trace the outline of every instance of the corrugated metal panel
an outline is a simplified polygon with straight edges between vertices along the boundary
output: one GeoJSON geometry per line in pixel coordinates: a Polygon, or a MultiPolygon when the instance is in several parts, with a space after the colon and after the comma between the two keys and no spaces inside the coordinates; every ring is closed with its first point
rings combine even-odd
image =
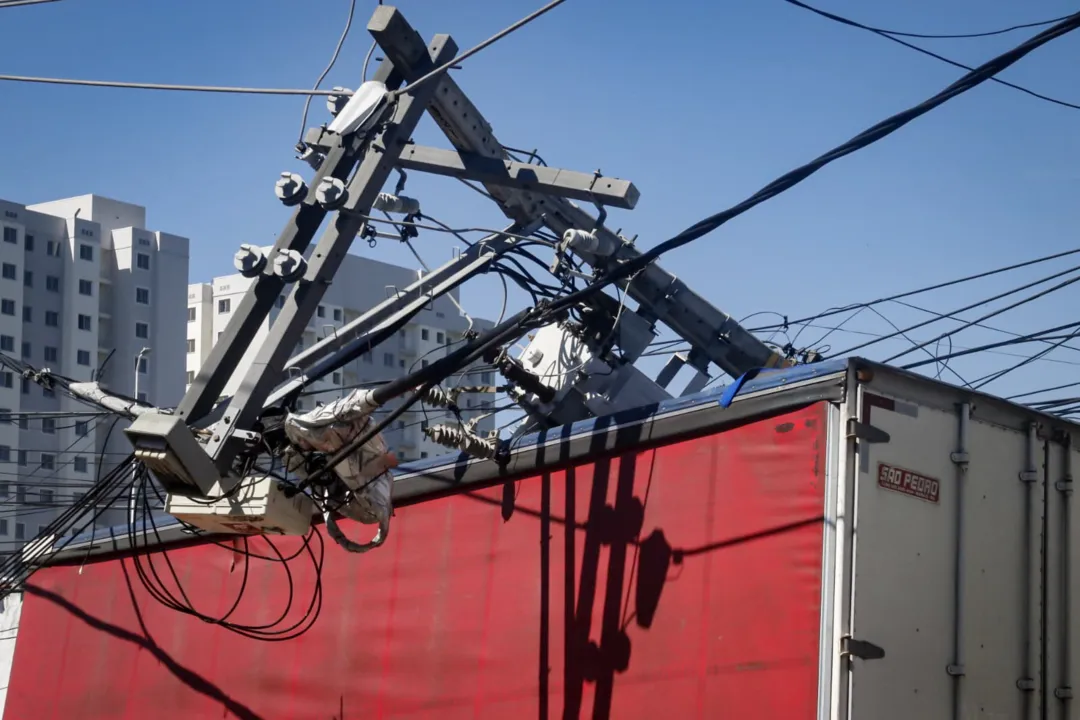
{"type": "MultiPolygon", "coordinates": [[[[25,603],[5,719],[116,718],[491,718],[544,717],[691,718],[809,718],[816,717],[826,440],[826,403],[819,403],[726,431],[525,479],[513,485],[512,506],[504,503],[502,488],[469,492],[400,509],[389,542],[377,552],[355,557],[327,546],[322,617],[306,636],[284,643],[259,643],[165,608],[150,598],[132,575],[130,557],[40,570],[25,603]]],[[[213,545],[177,548],[168,553],[193,603],[210,614],[224,612],[240,587],[245,559],[213,545]]],[[[250,559],[247,594],[233,619],[251,622],[279,614],[287,587],[280,565],[250,559]]],[[[294,562],[298,602],[305,602],[315,577],[299,558],[294,562]]],[[[287,555],[298,546],[296,538],[278,543],[287,555]]]]}

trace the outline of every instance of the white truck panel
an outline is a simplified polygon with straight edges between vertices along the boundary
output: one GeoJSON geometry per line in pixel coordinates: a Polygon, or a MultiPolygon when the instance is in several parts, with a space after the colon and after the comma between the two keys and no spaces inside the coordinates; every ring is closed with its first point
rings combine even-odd
{"type": "MultiPolygon", "coordinates": [[[[1063,718],[1066,701],[1055,698],[1055,689],[1068,688],[1075,659],[1075,623],[1069,624],[1063,608],[1075,606],[1077,572],[1068,573],[1070,593],[1062,593],[1065,495],[1053,486],[1065,476],[1062,445],[1028,430],[1033,416],[1018,408],[1002,420],[1002,403],[995,400],[993,412],[982,412],[979,398],[942,385],[935,391],[893,375],[859,387],[859,418],[869,428],[856,443],[853,553],[848,563],[838,554],[835,565],[850,578],[849,634],[884,649],[884,657],[847,662],[847,708],[834,707],[833,718],[907,720],[915,718],[1036,718],[1044,702],[1050,718],[1063,718]],[[1043,527],[1044,491],[1047,495],[1046,574],[1043,578],[1043,527]],[[1047,657],[1041,657],[1045,584],[1047,657]],[[962,438],[962,404],[970,401],[966,437],[962,438]],[[1065,651],[1072,666],[1061,667],[1065,651]]],[[[1079,541],[1071,522],[1067,526],[1070,547],[1079,541]]],[[[833,629],[834,648],[839,647],[844,629],[833,629]]]]}

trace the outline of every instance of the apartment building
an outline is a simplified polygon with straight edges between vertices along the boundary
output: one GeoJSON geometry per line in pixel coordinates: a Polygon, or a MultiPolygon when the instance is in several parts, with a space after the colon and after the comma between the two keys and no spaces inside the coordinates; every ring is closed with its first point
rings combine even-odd
{"type": "MultiPolygon", "coordinates": [[[[99,379],[110,390],[166,406],[178,402],[184,390],[183,296],[187,285],[189,243],[186,238],[146,229],[146,208],[92,194],[33,205],[0,200],[0,353],[77,380],[99,379]]],[[[112,417],[75,414],[91,411],[86,405],[22,379],[8,369],[0,373],[0,554],[17,550],[104,473],[130,452],[121,421],[114,425],[112,417]]],[[[105,527],[125,521],[122,509],[102,515],[97,526],[105,527]]]]}
{"type": "MultiPolygon", "coordinates": [[[[392,379],[431,363],[456,348],[470,324],[447,295],[437,298],[391,341],[310,386],[300,401],[299,409],[312,409],[317,404],[343,396],[362,383],[392,379]]],[[[374,306],[416,281],[418,271],[348,254],[307,328],[296,352],[339,330],[374,306]]],[[[187,383],[191,383],[217,340],[222,337],[233,314],[253,280],[237,274],[216,278],[209,283],[188,286],[187,383]]],[[[424,411],[408,411],[384,435],[401,460],[423,459],[453,451],[429,441],[423,432],[424,425],[456,421],[441,410],[424,411]]],[[[233,395],[286,300],[281,296],[225,388],[225,395],[233,395]]],[[[488,414],[495,395],[476,393],[463,395],[459,401],[465,419],[488,414]]],[[[480,370],[460,377],[460,386],[492,385],[495,381],[491,372],[480,370]]],[[[477,421],[477,429],[484,432],[494,427],[494,417],[488,416],[477,421]]],[[[493,326],[490,321],[472,318],[473,328],[480,332],[493,326]]]]}

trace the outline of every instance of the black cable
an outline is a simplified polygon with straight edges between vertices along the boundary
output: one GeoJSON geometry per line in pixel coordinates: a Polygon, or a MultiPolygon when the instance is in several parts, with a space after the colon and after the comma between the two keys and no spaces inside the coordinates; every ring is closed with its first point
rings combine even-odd
{"type": "Polygon", "coordinates": [[[991,373],[976,380],[973,389],[978,389],[1037,360],[1051,352],[1069,339],[1077,337],[1080,333],[1079,328],[1052,345],[1032,355],[1009,367],[997,372],[991,373]]]}
{"type": "MultiPolygon", "coordinates": [[[[335,65],[345,41],[351,28],[357,0],[350,0],[349,9],[345,26],[332,55],[331,60],[319,76],[312,89],[317,90],[335,65]]],[[[300,130],[300,134],[297,146],[299,150],[305,146],[304,137],[307,127],[307,121],[312,95],[306,95],[300,130]]],[[[366,77],[367,60],[364,66],[364,76],[366,77]]]]}
{"type": "Polygon", "coordinates": [[[882,362],[889,363],[929,344],[937,341],[944,337],[954,335],[972,326],[977,322],[989,319],[1026,304],[1080,281],[1080,277],[1075,277],[1009,305],[986,314],[974,321],[966,323],[960,327],[938,336],[911,349],[892,356],[882,362]]]}
{"type": "MultiPolygon", "coordinates": [[[[1018,29],[1041,26],[1069,19],[1072,15],[1064,16],[1053,20],[1012,27],[1005,30],[987,33],[956,36],[932,36],[894,32],[872,27],[816,8],[798,0],[782,0],[789,4],[809,11],[819,16],[848,26],[867,31],[920,53],[955,67],[970,71],[974,68],[901,39],[897,36],[914,37],[981,37],[1000,34],[1018,29]]],[[[1019,91],[1031,96],[1054,104],[1072,109],[1080,109],[1080,105],[1060,100],[1031,90],[1022,86],[998,78],[990,77],[991,81],[1019,91]]]]}
{"type": "Polygon", "coordinates": [[[1073,382],[1064,384],[1018,394],[1005,397],[1006,400],[1015,400],[1020,398],[1052,391],[1074,387],[1080,386],[1080,382],[1073,382]]]}
{"type": "MultiPolygon", "coordinates": [[[[1042,336],[1065,329],[1079,327],[1080,322],[1075,322],[1018,337],[953,352],[945,356],[936,356],[929,360],[923,360],[900,366],[906,370],[910,370],[943,360],[953,359],[997,348],[1040,341],[1042,336]]],[[[928,341],[925,345],[933,341],[928,341]]]]}
{"type": "Polygon", "coordinates": [[[603,277],[551,304],[546,312],[555,313],[577,305],[603,288],[642,269],[665,253],[683,246],[710,233],[734,218],[795,186],[834,161],[864,148],[892,134],[910,122],[984,82],[1014,64],[1039,47],[1080,27],[1080,13],[1075,13],[1064,21],[1040,33],[1015,48],[988,61],[924,102],[894,115],[864,131],[850,140],[808,163],[785,174],[742,202],[726,210],[703,219],[672,238],[657,245],[634,259],[617,266],[603,277]]]}
{"type": "MultiPolygon", "coordinates": [[[[938,315],[928,320],[907,327],[904,331],[908,332],[937,322],[947,316],[954,316],[959,314],[1031,288],[1057,278],[1080,271],[1080,265],[1065,270],[1039,279],[1004,292],[975,302],[949,312],[938,315]]],[[[853,352],[889,339],[896,337],[898,333],[890,335],[885,335],[848,348],[835,354],[835,356],[849,355],[853,352]]],[[[993,314],[963,323],[961,326],[946,334],[951,335],[980,323],[986,319],[1000,313],[993,314]]],[[[1048,290],[1053,291],[1076,281],[1080,276],[1078,276],[1048,290]]],[[[1029,302],[1040,297],[1046,293],[1041,293],[1020,303],[1029,302]]],[[[945,336],[945,334],[924,343],[929,344],[945,336]]],[[[1003,310],[1012,309],[1012,305],[1003,310]]]]}

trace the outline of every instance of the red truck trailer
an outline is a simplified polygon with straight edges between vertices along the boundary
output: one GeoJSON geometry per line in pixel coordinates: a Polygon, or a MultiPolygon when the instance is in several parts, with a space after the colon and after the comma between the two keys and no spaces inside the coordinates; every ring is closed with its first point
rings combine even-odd
{"type": "MultiPolygon", "coordinates": [[[[228,718],[366,719],[489,718],[715,718],[762,719],[1068,718],[1072,694],[1073,531],[1070,510],[1073,424],[1018,405],[854,358],[764,373],[713,391],[524,438],[506,464],[447,457],[402,467],[395,481],[396,514],[387,544],[372,553],[352,556],[327,542],[319,573],[312,562],[277,562],[255,537],[244,547],[236,539],[196,537],[164,519],[137,532],[75,543],[35,574],[23,596],[4,714],[5,720],[228,718]],[[165,606],[146,590],[147,567],[206,616],[221,617],[241,598],[230,618],[250,624],[272,623],[291,597],[301,607],[321,589],[321,613],[305,634],[282,642],[256,641],[165,606]]],[[[312,543],[293,537],[274,539],[285,556],[304,555],[312,543]]]]}

